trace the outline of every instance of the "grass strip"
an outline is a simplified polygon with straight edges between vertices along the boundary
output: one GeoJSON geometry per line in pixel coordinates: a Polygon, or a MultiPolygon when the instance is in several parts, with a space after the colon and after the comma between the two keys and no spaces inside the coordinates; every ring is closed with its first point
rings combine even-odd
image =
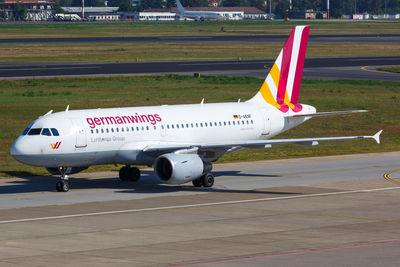
{"type": "Polygon", "coordinates": [[[396,66],[398,67],[386,67],[378,68],[379,71],[382,71],[394,73],[400,73],[400,66],[396,66]]]}
{"type": "Polygon", "coordinates": [[[206,36],[229,35],[245,35],[249,34],[256,35],[264,34],[279,35],[288,35],[294,26],[307,24],[312,26],[311,34],[319,35],[342,34],[400,34],[399,20],[387,21],[348,21],[332,20],[330,21],[293,21],[289,22],[279,21],[217,21],[197,22],[193,21],[183,22],[138,22],[116,23],[74,23],[22,24],[0,24],[0,38],[50,38],[73,37],[113,37],[136,36],[206,36]]]}
{"type": "MultiPolygon", "coordinates": [[[[0,45],[0,62],[7,63],[14,63],[18,62],[25,63],[82,63],[127,62],[148,62],[171,61],[216,60],[238,60],[268,58],[275,58],[282,47],[282,43],[232,43],[228,45],[225,43],[141,43],[131,44],[127,43],[69,44],[67,48],[65,44],[36,44],[0,45]]],[[[377,43],[335,43],[334,45],[330,43],[310,43],[307,50],[307,57],[317,57],[380,56],[392,56],[400,54],[400,45],[392,43],[381,44],[377,43]]]]}

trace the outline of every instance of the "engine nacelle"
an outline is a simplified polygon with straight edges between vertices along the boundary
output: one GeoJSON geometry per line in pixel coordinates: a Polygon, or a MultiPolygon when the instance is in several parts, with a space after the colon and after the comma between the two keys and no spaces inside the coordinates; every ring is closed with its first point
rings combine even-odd
{"type": "MultiPolygon", "coordinates": [[[[72,174],[80,172],[88,168],[88,166],[86,167],[67,167],[65,175],[66,174],[72,174]]],[[[58,168],[50,167],[46,167],[46,169],[50,174],[55,175],[61,175],[61,174],[58,168]]]]}
{"type": "Polygon", "coordinates": [[[198,178],[206,171],[206,166],[208,170],[210,167],[206,164],[203,161],[197,154],[179,154],[169,153],[161,156],[156,159],[154,166],[154,170],[156,174],[161,181],[165,183],[172,184],[181,184],[192,181],[198,178]]]}

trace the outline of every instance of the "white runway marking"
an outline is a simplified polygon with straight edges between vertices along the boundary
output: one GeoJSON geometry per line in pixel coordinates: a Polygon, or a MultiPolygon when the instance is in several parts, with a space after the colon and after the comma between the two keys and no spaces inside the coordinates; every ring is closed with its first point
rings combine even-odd
{"type": "Polygon", "coordinates": [[[167,210],[172,209],[180,209],[198,207],[211,206],[224,205],[237,204],[266,201],[294,199],[316,197],[320,197],[329,196],[350,194],[359,193],[367,193],[380,191],[393,190],[400,189],[400,187],[389,187],[385,188],[381,188],[361,190],[343,191],[335,192],[293,196],[279,197],[266,198],[252,199],[222,202],[204,203],[197,204],[181,205],[149,208],[123,210],[100,212],[65,215],[55,216],[41,217],[0,221],[0,224],[14,223],[29,222],[49,220],[62,219],[91,216],[108,215],[130,213],[153,211],[167,210]]]}

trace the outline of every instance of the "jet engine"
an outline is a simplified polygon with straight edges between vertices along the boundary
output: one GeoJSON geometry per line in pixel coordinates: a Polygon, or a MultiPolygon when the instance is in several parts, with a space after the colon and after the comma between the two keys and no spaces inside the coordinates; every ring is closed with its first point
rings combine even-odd
{"type": "Polygon", "coordinates": [[[211,164],[203,162],[203,160],[196,154],[179,154],[170,153],[159,156],[156,160],[154,166],[154,170],[156,174],[161,181],[165,183],[172,184],[181,184],[192,181],[199,178],[205,173],[211,170],[211,164]]]}
{"type": "MultiPolygon", "coordinates": [[[[86,167],[67,167],[65,175],[66,174],[72,174],[80,172],[88,168],[88,166],[84,166],[86,167]]],[[[46,167],[46,169],[50,174],[55,175],[61,175],[61,174],[58,168],[50,167],[46,167]]]]}

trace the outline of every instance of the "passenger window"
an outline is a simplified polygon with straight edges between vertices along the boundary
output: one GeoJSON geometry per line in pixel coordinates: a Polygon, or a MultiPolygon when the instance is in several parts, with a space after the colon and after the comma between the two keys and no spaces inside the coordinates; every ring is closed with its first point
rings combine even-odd
{"type": "Polygon", "coordinates": [[[33,128],[29,130],[28,135],[40,135],[40,133],[42,129],[40,128],[33,128]]]}
{"type": "Polygon", "coordinates": [[[41,131],[41,135],[50,136],[51,136],[50,130],[47,128],[43,128],[42,133],[41,131]]]}
{"type": "Polygon", "coordinates": [[[205,123],[205,127],[209,126],[207,125],[209,124],[205,123]]]}
{"type": "Polygon", "coordinates": [[[111,132],[114,133],[114,128],[111,128],[111,132]]]}
{"type": "Polygon", "coordinates": [[[235,121],[232,121],[232,124],[235,125],[235,121]]]}
{"type": "Polygon", "coordinates": [[[198,126],[198,123],[195,124],[197,129],[198,126]]]}
{"type": "Polygon", "coordinates": [[[217,126],[217,122],[214,122],[214,126],[217,126]]]}
{"type": "Polygon", "coordinates": [[[143,127],[142,125],[141,130],[144,131],[144,126],[143,127]]]}
{"type": "Polygon", "coordinates": [[[97,135],[99,132],[99,130],[97,128],[96,131],[97,135]]]}
{"type": "Polygon", "coordinates": [[[246,121],[248,125],[249,123],[248,119],[247,121],[246,121]]]}
{"type": "Polygon", "coordinates": [[[109,133],[109,129],[107,128],[106,127],[106,132],[109,133]]]}
{"type": "Polygon", "coordinates": [[[153,126],[154,130],[156,130],[156,126],[153,126]]]}
{"type": "Polygon", "coordinates": [[[222,126],[222,124],[223,123],[219,122],[219,126],[222,126]]]}
{"type": "Polygon", "coordinates": [[[161,125],[161,128],[164,129],[164,125],[161,125]]]}
{"type": "Polygon", "coordinates": [[[124,132],[124,128],[122,126],[121,128],[121,132],[124,132]]]}
{"type": "Polygon", "coordinates": [[[174,129],[174,125],[173,124],[171,125],[172,129],[174,129]]]}
{"type": "Polygon", "coordinates": [[[105,130],[101,129],[101,133],[104,133],[104,131],[105,130]]]}
{"type": "Polygon", "coordinates": [[[186,128],[189,128],[189,124],[186,124],[186,128]]]}
{"type": "Polygon", "coordinates": [[[179,124],[178,125],[177,123],[176,128],[179,128],[179,124]]]}
{"type": "Polygon", "coordinates": [[[203,127],[203,123],[200,123],[200,126],[203,127]]]}
{"type": "Polygon", "coordinates": [[[253,120],[251,120],[251,124],[253,124],[253,120]]]}
{"type": "Polygon", "coordinates": [[[146,130],[149,130],[149,126],[146,126],[146,130]]]}
{"type": "Polygon", "coordinates": [[[119,132],[119,128],[116,128],[116,132],[119,132]]]}
{"type": "Polygon", "coordinates": [[[131,130],[134,131],[134,127],[131,127],[131,130]]]}
{"type": "Polygon", "coordinates": [[[92,128],[91,131],[92,135],[94,132],[92,128]]]}
{"type": "Polygon", "coordinates": [[[226,122],[224,120],[224,126],[226,126],[226,122]]]}
{"type": "Polygon", "coordinates": [[[126,127],[126,131],[129,132],[129,127],[126,127]]]}
{"type": "Polygon", "coordinates": [[[184,128],[184,124],[181,124],[181,128],[184,128]]]}
{"type": "Polygon", "coordinates": [[[245,124],[243,120],[242,122],[243,126],[245,124]]]}
{"type": "Polygon", "coordinates": [[[136,127],[136,130],[139,131],[139,127],[136,127]]]}
{"type": "Polygon", "coordinates": [[[168,124],[167,127],[168,130],[170,128],[168,124]]]}
{"type": "Polygon", "coordinates": [[[192,122],[191,124],[191,128],[195,127],[194,126],[192,122]]]}

